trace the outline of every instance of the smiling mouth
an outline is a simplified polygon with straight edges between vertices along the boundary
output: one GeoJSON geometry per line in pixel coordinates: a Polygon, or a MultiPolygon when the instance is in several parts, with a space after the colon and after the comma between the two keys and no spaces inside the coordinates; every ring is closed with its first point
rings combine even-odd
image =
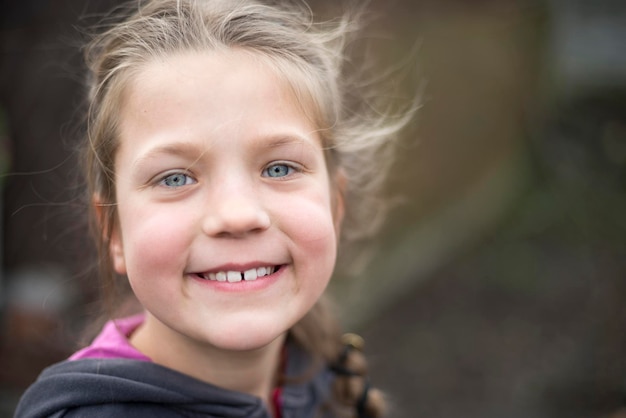
{"type": "Polygon", "coordinates": [[[273,274],[282,268],[282,265],[276,266],[269,266],[250,269],[243,271],[222,271],[206,273],[196,273],[195,275],[200,278],[205,280],[223,282],[228,282],[232,283],[244,281],[253,281],[259,278],[273,274]]]}

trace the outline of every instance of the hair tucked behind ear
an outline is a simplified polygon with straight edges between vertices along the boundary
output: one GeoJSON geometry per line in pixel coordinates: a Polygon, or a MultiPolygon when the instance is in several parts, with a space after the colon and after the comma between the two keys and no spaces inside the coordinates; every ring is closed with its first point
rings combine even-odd
{"type": "MultiPolygon", "coordinates": [[[[378,106],[375,92],[363,92],[364,83],[357,76],[357,64],[347,68],[346,45],[358,32],[362,9],[356,7],[336,21],[315,23],[310,9],[301,1],[207,0],[137,0],[127,7],[122,20],[117,20],[92,40],[86,49],[86,59],[89,69],[89,107],[85,159],[89,198],[97,198],[98,206],[92,215],[105,288],[110,288],[115,279],[109,252],[109,240],[116,226],[115,155],[119,145],[118,128],[121,99],[130,81],[148,62],[186,51],[211,51],[239,48],[255,54],[287,81],[304,112],[318,128],[324,146],[331,179],[339,173],[346,178],[346,187],[341,189],[346,208],[341,233],[342,249],[375,232],[385,212],[384,200],[379,195],[390,165],[395,137],[411,118],[414,108],[394,113],[378,106]]],[[[359,347],[342,343],[337,324],[327,302],[323,298],[291,331],[292,338],[309,351],[319,364],[333,364],[338,375],[333,400],[334,408],[340,416],[380,417],[384,409],[382,396],[367,383],[365,361],[359,347]]]]}

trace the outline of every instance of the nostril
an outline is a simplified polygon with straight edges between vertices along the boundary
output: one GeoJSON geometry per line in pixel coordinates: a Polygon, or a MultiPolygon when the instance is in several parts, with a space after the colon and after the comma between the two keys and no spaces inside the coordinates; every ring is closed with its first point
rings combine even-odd
{"type": "Polygon", "coordinates": [[[205,218],[203,226],[204,232],[208,235],[218,237],[238,237],[261,232],[267,229],[271,224],[269,215],[263,207],[248,199],[238,199],[235,201],[221,201],[209,209],[205,218]]]}

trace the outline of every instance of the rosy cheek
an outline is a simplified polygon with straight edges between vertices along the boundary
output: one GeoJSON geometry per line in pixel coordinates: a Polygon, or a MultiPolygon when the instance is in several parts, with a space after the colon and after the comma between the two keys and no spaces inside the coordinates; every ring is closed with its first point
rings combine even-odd
{"type": "MultiPolygon", "coordinates": [[[[172,262],[183,258],[191,236],[188,232],[190,225],[185,222],[185,217],[181,214],[180,216],[171,211],[161,211],[154,208],[150,211],[135,211],[128,219],[126,239],[127,240],[126,251],[133,251],[131,262],[134,260],[144,266],[149,265],[152,271],[159,271],[167,267],[171,268],[172,262]]],[[[129,271],[132,266],[128,265],[129,271]]]]}
{"type": "Polygon", "coordinates": [[[301,239],[314,241],[319,240],[323,241],[328,238],[329,234],[334,234],[334,223],[329,202],[322,194],[311,194],[313,195],[297,196],[294,195],[281,198],[280,201],[274,201],[275,206],[280,212],[277,216],[278,222],[293,235],[301,239]]]}
{"type": "Polygon", "coordinates": [[[322,277],[329,276],[333,269],[336,256],[336,245],[337,241],[332,216],[328,202],[323,199],[302,199],[291,198],[282,205],[282,211],[279,215],[278,226],[283,232],[288,235],[293,245],[292,249],[295,259],[302,257],[309,261],[305,263],[295,263],[299,273],[304,273],[304,270],[312,269],[311,274],[322,277]]]}

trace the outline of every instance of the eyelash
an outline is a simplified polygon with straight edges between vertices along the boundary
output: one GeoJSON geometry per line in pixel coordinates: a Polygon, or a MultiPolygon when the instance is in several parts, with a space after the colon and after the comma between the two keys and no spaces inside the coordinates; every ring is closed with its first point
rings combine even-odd
{"type": "MultiPolygon", "coordinates": [[[[296,173],[300,173],[304,171],[303,167],[298,164],[278,161],[280,162],[274,162],[268,165],[263,169],[262,174],[263,177],[271,178],[277,180],[281,180],[290,177],[296,173]],[[281,166],[287,167],[288,171],[285,175],[275,177],[270,175],[270,168],[281,166]]],[[[184,172],[171,172],[159,177],[155,185],[163,186],[169,188],[177,188],[187,186],[195,183],[198,181],[189,174],[184,172]],[[185,183],[178,185],[170,185],[166,184],[167,180],[175,176],[185,177],[185,183]]]]}
{"type": "Polygon", "coordinates": [[[177,188],[190,185],[195,183],[196,181],[192,176],[187,173],[183,172],[171,172],[166,174],[159,178],[157,185],[163,186],[169,188],[177,188]],[[171,178],[177,176],[185,178],[185,183],[180,185],[170,185],[166,184],[166,181],[171,178]]]}
{"type": "Polygon", "coordinates": [[[279,161],[277,162],[273,162],[265,167],[262,172],[262,176],[274,179],[283,179],[291,176],[295,173],[300,173],[304,171],[303,167],[297,164],[279,161]],[[288,171],[284,176],[280,176],[276,177],[269,175],[270,169],[278,166],[282,166],[287,167],[288,171]]]}

